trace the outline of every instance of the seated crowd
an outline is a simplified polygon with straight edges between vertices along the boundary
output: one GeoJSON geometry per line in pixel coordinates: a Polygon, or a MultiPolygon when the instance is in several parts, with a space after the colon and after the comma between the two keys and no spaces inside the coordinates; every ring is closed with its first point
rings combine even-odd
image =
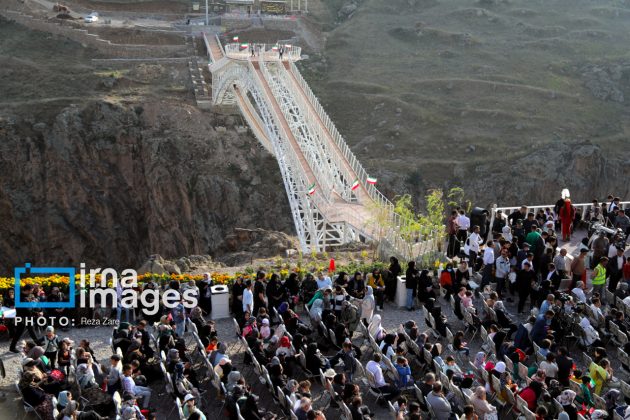
{"type": "MultiPolygon", "coordinates": [[[[614,369],[611,360],[620,360],[623,369],[630,369],[627,315],[630,311],[630,268],[620,236],[597,232],[572,257],[559,245],[552,211],[533,214],[522,208],[506,217],[499,215],[486,241],[479,225],[465,233],[466,252],[455,251],[438,276],[409,262],[405,273],[393,256],[388,268],[350,274],[319,272],[301,279],[293,272],[284,280],[274,273],[258,272],[253,279],[237,278],[231,289],[231,309],[238,338],[238,350],[230,352],[226,332],[220,337],[204,303],[188,311],[183,305],[146,317],[141,307],[134,322],[121,322],[112,334],[112,357],[99,363],[86,339],[77,346],[67,338],[59,339],[53,326],[47,328],[43,337],[33,336],[19,350],[24,353],[19,388],[25,403],[33,407],[42,419],[100,419],[114,412],[123,419],[153,419],[156,382],[164,381],[181,419],[205,419],[208,412],[206,392],[211,387],[223,405],[222,414],[232,419],[273,419],[279,410],[266,410],[243,372],[248,365],[284,414],[299,419],[324,419],[326,409],[355,420],[375,418],[374,410],[388,410],[398,419],[498,419],[521,415],[528,419],[603,419],[630,418],[630,387],[614,369]],[[384,327],[384,302],[395,300],[398,275],[405,274],[406,305],[413,318],[393,329],[384,327]],[[528,308],[530,316],[523,323],[516,319],[528,308]],[[381,407],[368,406],[367,399],[372,397],[381,407]],[[507,309],[514,302],[517,316],[507,309]],[[242,353],[242,367],[234,359],[242,353]]],[[[203,284],[171,282],[163,288],[179,290],[208,288],[209,275],[203,284]]],[[[46,299],[25,286],[23,300],[46,299]]],[[[583,219],[604,217],[594,207],[583,219]]],[[[622,210],[612,210],[605,217],[624,217],[622,210]]],[[[15,343],[24,330],[16,331],[15,343]]]]}

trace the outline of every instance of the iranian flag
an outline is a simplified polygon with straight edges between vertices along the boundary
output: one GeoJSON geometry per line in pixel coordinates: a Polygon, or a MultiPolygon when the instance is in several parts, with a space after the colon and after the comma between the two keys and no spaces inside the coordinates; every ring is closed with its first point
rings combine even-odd
{"type": "Polygon", "coordinates": [[[316,184],[314,182],[309,188],[307,193],[309,194],[307,195],[313,195],[315,192],[316,188],[316,184]]]}
{"type": "Polygon", "coordinates": [[[351,187],[352,192],[353,191],[359,188],[360,184],[359,180],[357,178],[353,183],[351,187]]]}
{"type": "Polygon", "coordinates": [[[249,45],[246,43],[241,43],[240,46],[241,50],[242,49],[248,48],[249,45]]]}
{"type": "Polygon", "coordinates": [[[277,45],[272,47],[272,51],[276,51],[276,53],[279,49],[277,45]]]}
{"type": "Polygon", "coordinates": [[[367,179],[367,183],[373,185],[375,185],[377,182],[377,178],[373,177],[368,177],[367,179]]]}
{"type": "Polygon", "coordinates": [[[233,42],[238,42],[239,40],[239,36],[234,36],[233,38],[233,42]]]}

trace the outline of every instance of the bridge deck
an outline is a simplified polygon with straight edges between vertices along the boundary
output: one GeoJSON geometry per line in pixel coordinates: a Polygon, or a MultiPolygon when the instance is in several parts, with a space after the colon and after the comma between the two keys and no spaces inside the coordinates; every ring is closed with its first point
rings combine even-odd
{"type": "MultiPolygon", "coordinates": [[[[327,205],[321,206],[320,210],[330,222],[335,222],[348,221],[353,223],[356,228],[367,231],[366,222],[370,220],[370,212],[364,205],[349,203],[337,194],[333,194],[333,201],[327,205]]],[[[252,58],[253,65],[262,83],[262,87],[265,91],[278,118],[290,142],[291,146],[299,160],[301,166],[309,182],[315,184],[317,188],[321,187],[299,145],[296,138],[291,131],[288,123],[282,112],[278,103],[260,68],[257,58],[252,58]]],[[[305,96],[301,89],[297,91],[300,95],[305,96]]],[[[369,198],[366,192],[365,197],[369,198]]],[[[318,119],[319,123],[324,124],[318,119]]],[[[303,99],[307,102],[306,98],[303,99]]]]}
{"type": "MultiPolygon", "coordinates": [[[[291,78],[292,82],[296,88],[295,92],[299,94],[307,105],[311,114],[314,116],[318,124],[324,129],[321,131],[325,133],[325,139],[330,146],[336,153],[339,156],[343,157],[343,154],[325,126],[319,115],[303,90],[295,76],[291,70],[289,62],[282,62],[283,65],[287,71],[291,78]]],[[[361,203],[366,203],[371,201],[371,198],[368,193],[363,184],[361,184],[359,188],[354,191],[357,197],[361,203]]],[[[344,158],[340,159],[349,175],[350,173],[353,178],[348,181],[353,182],[358,176],[348,161],[344,158]]]]}
{"type": "Polygon", "coordinates": [[[279,105],[273,94],[273,93],[264,76],[257,60],[252,60],[254,68],[257,74],[262,86],[261,86],[265,92],[271,103],[270,103],[284,131],[287,135],[289,141],[294,152],[298,158],[302,170],[310,184],[314,183],[318,187],[320,187],[319,183],[313,173],[296,140],[291,131],[288,123],[284,117],[279,105]]]}
{"type": "Polygon", "coordinates": [[[208,38],[208,42],[210,47],[210,53],[211,59],[214,63],[218,61],[225,56],[224,55],[222,48],[217,39],[216,36],[211,36],[208,38]]]}

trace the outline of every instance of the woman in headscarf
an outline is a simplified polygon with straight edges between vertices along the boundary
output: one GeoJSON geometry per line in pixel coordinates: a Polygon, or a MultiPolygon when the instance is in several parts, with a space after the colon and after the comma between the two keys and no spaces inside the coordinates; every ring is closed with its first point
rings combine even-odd
{"type": "Polygon", "coordinates": [[[575,399],[575,391],[571,391],[570,389],[566,389],[562,391],[558,397],[558,401],[562,407],[565,413],[569,414],[569,420],[577,420],[577,409],[573,403],[575,399]]]}
{"type": "Polygon", "coordinates": [[[455,276],[455,272],[453,269],[453,263],[447,263],[444,269],[441,273],[439,278],[439,282],[441,287],[446,290],[446,294],[445,294],[444,298],[447,302],[450,301],[450,297],[454,292],[455,276]]]}
{"type": "Polygon", "coordinates": [[[240,372],[236,370],[232,370],[228,375],[227,377],[226,390],[228,393],[231,393],[234,387],[239,384],[239,382],[243,381],[244,383],[244,378],[240,372]]]}
{"type": "Polygon", "coordinates": [[[434,298],[435,294],[433,291],[433,284],[431,278],[428,277],[429,271],[424,268],[420,273],[418,281],[418,300],[423,303],[427,302],[428,298],[434,298]]]}
{"type": "Polygon", "coordinates": [[[517,325],[513,322],[506,309],[503,301],[499,300],[495,302],[495,303],[493,308],[497,316],[498,324],[503,329],[509,329],[506,338],[510,340],[513,333],[517,331],[518,329],[517,325]]]}
{"type": "Polygon", "coordinates": [[[189,318],[194,323],[197,328],[197,329],[199,333],[204,327],[206,323],[204,318],[203,317],[203,312],[201,308],[202,307],[197,306],[191,310],[189,318]]]}
{"type": "Polygon", "coordinates": [[[300,399],[300,398],[297,393],[299,388],[299,383],[294,379],[290,379],[287,383],[285,389],[283,390],[285,394],[289,399],[291,401],[291,405],[296,404],[294,403],[300,399]]]}
{"type": "Polygon", "coordinates": [[[311,300],[316,292],[318,288],[317,282],[314,277],[312,273],[307,273],[300,286],[300,290],[304,304],[307,305],[311,300]]]}
{"type": "Polygon", "coordinates": [[[323,304],[323,300],[321,299],[315,299],[313,302],[311,307],[309,311],[309,315],[312,321],[315,325],[318,325],[320,321],[322,321],[323,304]]]}
{"type": "Polygon", "coordinates": [[[512,242],[513,237],[510,226],[507,225],[503,227],[501,233],[504,239],[508,242],[512,242]]]}
{"type": "Polygon", "coordinates": [[[76,375],[77,382],[83,391],[84,389],[90,388],[97,385],[94,375],[91,368],[88,364],[84,363],[77,366],[76,375]]]}
{"type": "Polygon", "coordinates": [[[471,290],[471,286],[469,285],[470,279],[470,275],[467,262],[463,260],[458,264],[458,268],[455,272],[455,276],[454,289],[458,291],[461,287],[465,287],[467,290],[471,290]]]}
{"type": "Polygon", "coordinates": [[[393,362],[395,360],[396,354],[395,348],[397,336],[394,334],[386,334],[381,343],[380,344],[380,348],[383,355],[388,358],[393,362]]]}
{"type": "Polygon", "coordinates": [[[270,308],[278,308],[281,302],[286,301],[286,290],[283,284],[281,283],[279,275],[273,272],[270,279],[267,284],[266,290],[266,294],[268,299],[268,303],[270,308]]]}
{"type": "Polygon", "coordinates": [[[227,345],[223,342],[219,342],[217,350],[215,350],[210,354],[209,359],[210,363],[215,367],[219,364],[220,360],[224,358],[227,358],[227,345]]]}
{"type": "Polygon", "coordinates": [[[486,415],[490,415],[492,413],[496,413],[497,411],[496,407],[488,403],[485,390],[483,386],[478,386],[474,391],[473,395],[471,398],[471,403],[473,406],[476,414],[478,415],[480,419],[485,419],[486,415]]]}
{"type": "Polygon", "coordinates": [[[288,294],[288,300],[290,309],[294,309],[297,302],[297,299],[299,295],[300,287],[298,276],[296,272],[292,272],[284,283],[284,286],[288,294]]]}
{"type": "Polygon", "coordinates": [[[607,411],[600,409],[598,409],[591,413],[590,419],[593,420],[605,420],[609,418],[608,415],[607,411]]]}
{"type": "Polygon", "coordinates": [[[372,287],[368,285],[367,289],[366,294],[361,303],[361,317],[367,326],[372,320],[373,315],[375,307],[375,301],[372,287]]]}
{"type": "MultiPolygon", "coordinates": [[[[221,381],[221,382],[226,383],[229,374],[232,370],[231,360],[227,358],[222,358],[214,369],[215,372],[221,381]]],[[[186,372],[183,373],[186,374],[186,372]]]]}
{"type": "Polygon", "coordinates": [[[585,317],[581,319],[579,326],[580,325],[584,331],[584,336],[580,338],[581,344],[587,347],[605,347],[605,346],[600,339],[598,331],[594,329],[590,322],[588,318],[585,317]]]}
{"type": "Polygon", "coordinates": [[[535,412],[537,406],[537,402],[541,395],[543,390],[543,384],[536,381],[532,381],[527,387],[522,390],[519,394],[527,403],[530,411],[535,412]]]}
{"type": "Polygon", "coordinates": [[[264,347],[264,342],[261,340],[256,340],[251,347],[254,358],[262,365],[267,365],[269,362],[269,356],[267,352],[264,347]]]}
{"type": "Polygon", "coordinates": [[[286,360],[296,355],[292,347],[291,342],[288,336],[284,336],[279,339],[279,343],[276,352],[276,356],[283,356],[286,360]]]}
{"type": "Polygon", "coordinates": [[[475,358],[473,364],[477,369],[483,369],[485,365],[486,357],[485,353],[482,350],[475,355],[475,358]]]}
{"type": "Polygon", "coordinates": [[[45,355],[44,349],[40,346],[36,346],[28,351],[27,356],[31,358],[35,361],[37,367],[43,372],[49,372],[51,369],[49,359],[45,355]]]}
{"type": "Polygon", "coordinates": [[[398,277],[402,272],[402,268],[397,258],[392,256],[390,259],[390,265],[388,269],[388,275],[386,279],[385,292],[386,295],[391,302],[394,302],[395,300],[397,286],[398,280],[397,282],[398,277]]]}
{"type": "Polygon", "coordinates": [[[313,374],[318,374],[320,369],[325,370],[329,368],[330,364],[328,360],[322,355],[317,346],[317,343],[309,343],[306,350],[305,356],[305,360],[306,368],[313,374]]]}
{"type": "Polygon", "coordinates": [[[381,316],[378,314],[373,316],[372,321],[369,326],[368,329],[370,336],[374,338],[375,341],[380,342],[385,336],[387,332],[381,325],[381,316]]]}
{"type": "Polygon", "coordinates": [[[365,295],[366,290],[365,286],[365,282],[361,273],[357,271],[349,282],[346,288],[348,294],[357,299],[363,299],[365,295]]]}
{"type": "Polygon", "coordinates": [[[166,356],[165,365],[166,365],[166,369],[169,373],[173,373],[176,364],[180,362],[181,361],[179,352],[177,349],[173,348],[168,351],[168,352],[166,356]]]}
{"type": "MultiPolygon", "coordinates": [[[[494,376],[500,379],[502,375],[506,372],[506,365],[503,361],[498,361],[489,371],[490,375],[494,376]]],[[[485,388],[487,392],[499,392],[502,390],[495,390],[491,381],[489,381],[485,384],[485,388]]]]}
{"type": "Polygon", "coordinates": [[[607,412],[611,413],[616,412],[624,419],[624,414],[628,404],[619,405],[619,400],[622,393],[617,389],[609,389],[603,396],[604,401],[605,400],[606,404],[606,408],[607,412]]]}
{"type": "Polygon", "coordinates": [[[184,364],[180,362],[175,366],[173,378],[173,385],[177,394],[181,398],[187,394],[191,394],[197,398],[199,398],[199,392],[187,378],[185,374],[185,369],[184,364]]]}
{"type": "Polygon", "coordinates": [[[33,373],[25,370],[18,385],[23,396],[24,401],[33,407],[36,411],[39,417],[43,420],[54,420],[53,409],[52,395],[46,393],[43,389],[39,387],[35,381],[36,379],[33,373]]]}
{"type": "Polygon", "coordinates": [[[506,349],[503,345],[507,336],[507,334],[501,329],[499,329],[494,335],[492,338],[493,343],[494,341],[496,351],[497,353],[497,357],[500,361],[504,358],[505,354],[504,354],[506,349]]]}
{"type": "Polygon", "coordinates": [[[68,402],[72,400],[72,395],[70,391],[64,390],[59,393],[57,399],[57,407],[56,407],[58,411],[61,411],[67,406],[68,402]]]}

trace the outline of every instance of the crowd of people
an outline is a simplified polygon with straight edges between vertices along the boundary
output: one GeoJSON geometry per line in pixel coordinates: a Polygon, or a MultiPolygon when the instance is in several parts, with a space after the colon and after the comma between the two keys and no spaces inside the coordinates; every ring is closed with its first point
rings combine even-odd
{"type": "MultiPolygon", "coordinates": [[[[524,207],[508,215],[497,214],[492,226],[471,226],[464,211],[455,210],[449,220],[449,258],[437,274],[408,261],[405,269],[393,256],[387,269],[351,273],[322,271],[299,278],[296,272],[283,279],[278,274],[259,271],[252,279],[240,277],[231,287],[231,310],[241,346],[229,346],[233,333],[219,332],[211,319],[210,276],[201,281],[142,285],[164,291],[193,289],[201,304],[190,310],[181,305],[149,315],[140,307],[131,314],[116,309],[108,315],[121,321],[111,335],[111,358],[99,361],[87,340],[75,343],[58,335],[55,326],[49,326],[41,337],[31,328],[12,326],[11,350],[23,353],[18,387],[24,402],[45,419],[101,419],[115,413],[123,419],[155,418],[155,390],[166,384],[166,391],[176,403],[180,419],[205,419],[209,412],[207,393],[212,391],[223,404],[222,414],[233,419],[273,419],[280,413],[278,409],[267,411],[243,371],[252,368],[285,415],[300,419],[325,419],[325,410],[335,410],[353,420],[376,418],[375,410],[388,410],[398,419],[493,419],[520,413],[527,418],[577,420],[579,415],[593,419],[630,418],[626,402],[630,395],[630,387],[619,376],[620,369],[630,369],[627,315],[630,311],[630,261],[626,258],[625,237],[630,226],[614,198],[604,206],[595,203],[584,216],[573,209],[569,200],[559,201],[555,208],[535,213],[524,207]],[[388,329],[385,303],[395,301],[396,287],[405,287],[410,320],[388,329]],[[598,222],[609,230],[595,229],[572,256],[560,244],[576,234],[576,222],[598,222]],[[26,329],[32,340],[17,344],[26,329]],[[585,354],[568,350],[579,346],[585,354]],[[365,403],[373,397],[379,406],[365,403]],[[623,367],[613,368],[618,359],[623,367]]],[[[34,302],[60,298],[59,290],[24,285],[21,300],[34,302]]],[[[47,316],[45,310],[19,309],[21,315],[47,316]]],[[[4,303],[9,305],[13,296],[6,294],[4,303]]]]}

